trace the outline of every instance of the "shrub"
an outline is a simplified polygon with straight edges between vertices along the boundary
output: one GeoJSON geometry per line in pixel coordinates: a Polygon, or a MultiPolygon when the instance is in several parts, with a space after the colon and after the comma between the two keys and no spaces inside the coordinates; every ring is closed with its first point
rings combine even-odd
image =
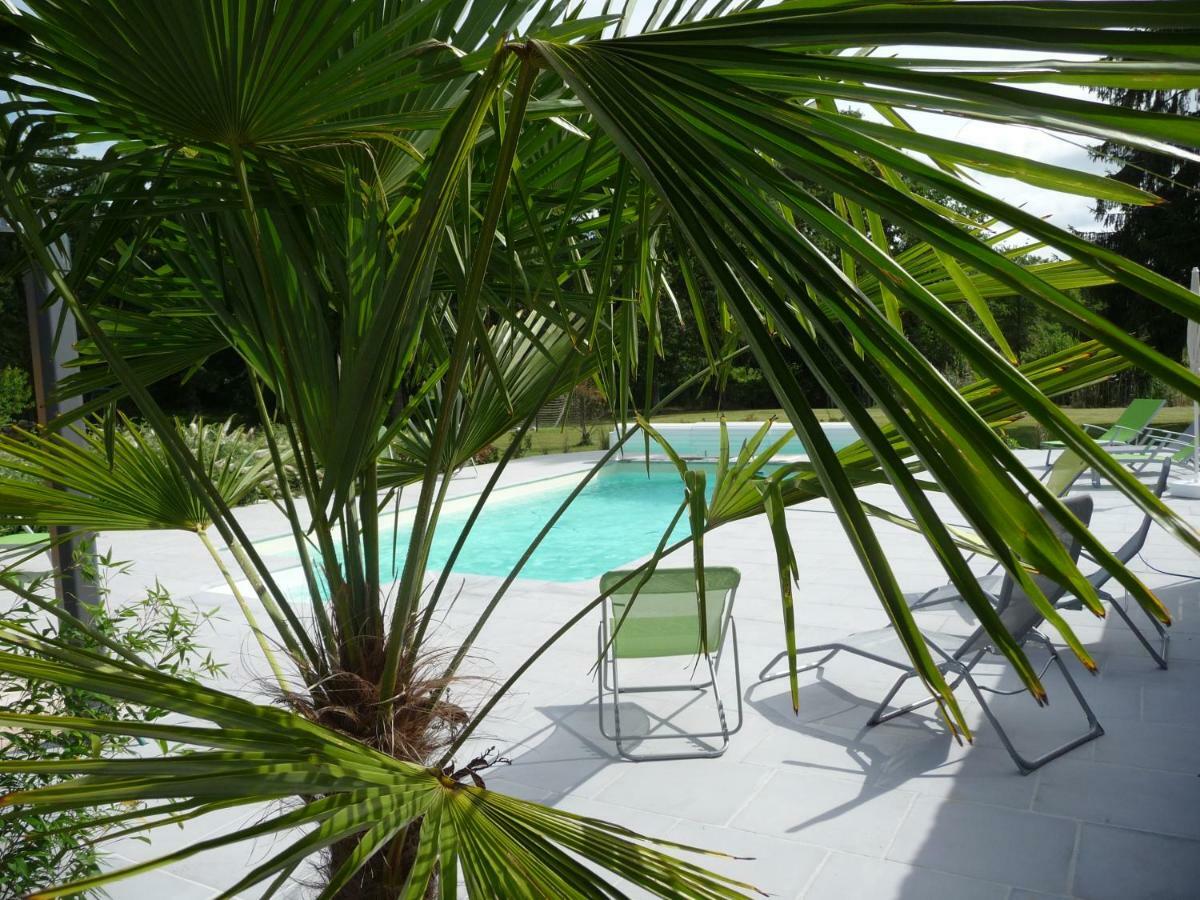
{"type": "Polygon", "coordinates": [[[0,428],[19,418],[32,404],[33,399],[28,375],[24,370],[11,366],[0,368],[0,428]]]}
{"type": "MultiPolygon", "coordinates": [[[[104,816],[131,811],[127,803],[117,806],[0,816],[0,897],[21,897],[47,885],[75,880],[98,872],[103,857],[96,840],[113,826],[100,822],[104,816]]],[[[221,667],[195,641],[199,631],[210,615],[177,604],[157,582],[141,599],[115,607],[106,601],[89,608],[91,630],[147,660],[162,672],[189,679],[217,673],[221,667]]],[[[101,719],[136,718],[146,722],[161,718],[166,713],[80,690],[4,674],[0,676],[0,704],[7,714],[68,716],[101,719]]],[[[0,756],[9,762],[117,757],[135,749],[136,738],[71,731],[0,730],[0,756]]],[[[52,587],[44,583],[34,585],[4,608],[0,605],[0,619],[7,630],[20,630],[33,637],[50,641],[63,632],[30,596],[46,604],[54,603],[52,587]]],[[[0,772],[0,795],[46,786],[60,780],[53,775],[6,772],[0,772]]],[[[82,649],[109,653],[93,635],[73,628],[72,642],[82,649]]],[[[37,658],[35,651],[18,648],[5,648],[19,655],[37,658]]]]}

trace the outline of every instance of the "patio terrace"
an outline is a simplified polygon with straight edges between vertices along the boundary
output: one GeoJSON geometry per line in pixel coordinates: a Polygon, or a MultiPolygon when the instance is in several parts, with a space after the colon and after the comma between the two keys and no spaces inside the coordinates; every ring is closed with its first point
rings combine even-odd
{"type": "MultiPolygon", "coordinates": [[[[754,858],[711,865],[783,898],[1010,900],[1057,897],[1115,900],[1195,897],[1200,874],[1200,562],[1156,527],[1132,568],[1158,590],[1174,616],[1169,671],[1158,670],[1115,616],[1100,622],[1084,611],[1065,614],[1102,668],[1094,678],[1068,660],[1107,734],[1024,778],[1018,772],[965,690],[961,701],[977,728],[975,744],[959,747],[928,709],[870,729],[865,719],[892,682],[891,670],[845,655],[801,679],[799,715],[791,712],[786,681],[755,685],[758,671],[782,646],[778,590],[769,531],[761,518],[726,526],[708,538],[708,563],[737,566],[744,576],[735,607],[741,654],[745,723],[722,758],[633,764],[621,760],[597,728],[594,663],[597,616],[590,616],[543,657],[498,708],[464,758],[493,745],[513,763],[484,773],[489,787],[629,826],[643,833],[754,858]]],[[[795,598],[800,642],[818,643],[886,624],[886,618],[826,505],[811,504],[788,513],[803,582],[795,598]]],[[[207,641],[229,665],[224,689],[254,691],[265,671],[231,596],[213,588],[218,578],[195,541],[179,533],[106,534],[116,558],[137,563],[122,588],[159,576],[178,599],[189,595],[203,608],[219,608],[222,619],[207,641]]],[[[565,584],[519,580],[483,634],[471,674],[500,681],[596,590],[595,583],[565,584]]],[[[210,898],[268,849],[259,846],[198,856],[110,889],[114,898],[210,898]]],[[[996,706],[1019,745],[1034,752],[1082,730],[1083,720],[1054,672],[1046,677],[1052,705],[1041,710],[1026,696],[998,698],[996,706]]],[[[918,593],[945,580],[920,536],[881,524],[885,546],[905,589],[918,593]]],[[[658,701],[645,695],[622,709],[629,731],[711,723],[711,708],[701,699],[658,701]]],[[[256,815],[243,810],[210,816],[156,836],[153,846],[126,840],[113,845],[115,866],[194,841],[256,815]]],[[[1096,490],[1093,530],[1114,547],[1135,528],[1140,516],[1112,490],[1096,490]]],[[[441,625],[448,646],[472,620],[500,579],[466,576],[450,618],[441,625]]],[[[592,455],[517,460],[505,477],[505,484],[576,470],[592,455]]],[[[929,629],[966,634],[973,624],[953,605],[917,614],[929,629]]],[[[252,536],[266,538],[286,529],[269,503],[240,513],[252,536]]],[[[467,680],[458,691],[464,704],[485,695],[493,685],[467,680]]],[[[1014,685],[1012,674],[995,665],[983,670],[987,684],[1014,685]]],[[[878,486],[863,496],[898,509],[895,493],[878,486]]],[[[473,493],[482,482],[459,476],[451,495],[473,493]]],[[[683,659],[667,665],[668,677],[676,681],[693,663],[683,659]]],[[[1200,516],[1200,502],[1168,500],[1191,517],[1200,516]]],[[[734,707],[731,667],[724,669],[727,707],[734,707]]],[[[1024,460],[1034,466],[1042,455],[1031,451],[1024,460]]]]}

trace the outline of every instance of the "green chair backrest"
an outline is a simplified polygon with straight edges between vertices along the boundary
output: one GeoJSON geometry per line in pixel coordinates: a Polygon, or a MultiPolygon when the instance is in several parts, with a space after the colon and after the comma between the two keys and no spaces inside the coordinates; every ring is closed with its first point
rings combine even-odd
{"type": "MultiPolygon", "coordinates": [[[[611,591],[612,616],[608,624],[610,635],[629,608],[629,612],[613,641],[612,653],[619,658],[639,658],[693,655],[700,653],[699,607],[692,568],[657,569],[639,588],[642,575],[635,575],[624,584],[611,591]]],[[[706,622],[709,650],[715,652],[720,645],[724,621],[732,605],[734,593],[740,581],[739,570],[729,567],[709,567],[705,569],[706,622]]],[[[612,571],[601,577],[601,591],[606,592],[631,573],[627,571],[612,571]]]]}
{"type": "Polygon", "coordinates": [[[1163,399],[1134,399],[1122,413],[1115,423],[1098,439],[1102,441],[1118,441],[1129,442],[1138,436],[1151,422],[1165,403],[1163,399]]]}
{"type": "Polygon", "coordinates": [[[1084,459],[1072,450],[1067,449],[1058,457],[1050,471],[1046,481],[1046,486],[1054,496],[1061,496],[1069,490],[1074,483],[1086,470],[1090,466],[1084,459]]]}

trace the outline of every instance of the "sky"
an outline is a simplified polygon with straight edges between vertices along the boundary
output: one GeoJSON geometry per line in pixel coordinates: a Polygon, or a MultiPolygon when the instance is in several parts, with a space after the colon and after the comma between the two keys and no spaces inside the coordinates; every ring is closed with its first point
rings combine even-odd
{"type": "MultiPolygon", "coordinates": [[[[987,146],[1023,157],[1070,168],[1104,173],[1105,166],[1089,161],[1086,145],[1076,138],[1067,139],[1033,129],[1004,126],[943,116],[924,115],[918,113],[907,116],[913,126],[929,133],[979,146],[987,146]]],[[[979,173],[972,173],[979,186],[1014,206],[1021,206],[1063,228],[1072,227],[1086,231],[1096,229],[1096,222],[1090,210],[1094,202],[1087,198],[1055,192],[1028,185],[1020,181],[979,173]]]]}

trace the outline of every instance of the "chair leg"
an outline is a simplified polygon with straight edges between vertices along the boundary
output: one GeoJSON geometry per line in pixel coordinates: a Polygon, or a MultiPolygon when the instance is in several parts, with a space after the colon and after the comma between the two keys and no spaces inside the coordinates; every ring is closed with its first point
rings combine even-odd
{"type": "Polygon", "coordinates": [[[909,707],[885,714],[885,711],[892,700],[909,678],[913,677],[913,673],[905,673],[900,675],[872,713],[868,720],[868,725],[873,726],[889,720],[920,705],[930,702],[931,698],[920,704],[914,704],[909,707]]]}
{"type": "MultiPolygon", "coordinates": [[[[620,685],[617,660],[603,654],[599,679],[599,730],[604,737],[613,740],[621,757],[634,762],[698,758],[714,758],[723,755],[729,745],[731,735],[740,730],[744,721],[744,714],[740,670],[740,656],[737,640],[736,622],[731,617],[730,626],[733,646],[736,698],[736,723],[733,728],[729,727],[718,683],[718,677],[721,655],[705,657],[710,677],[708,682],[682,685],[667,685],[662,687],[640,686],[622,689],[620,685]],[[620,698],[622,693],[638,692],[644,693],[684,691],[702,691],[708,688],[712,689],[720,730],[709,732],[681,732],[670,734],[627,737],[622,733],[620,717],[620,698]],[[721,746],[708,750],[657,754],[635,753],[626,749],[625,744],[631,741],[637,743],[652,740],[692,740],[721,737],[721,746]],[[604,720],[604,693],[612,695],[614,729],[612,733],[607,731],[604,720]],[[612,684],[608,686],[604,673],[611,664],[612,684]]],[[[598,646],[603,653],[606,631],[603,622],[598,630],[598,646]]]]}
{"type": "MultiPolygon", "coordinates": [[[[866,724],[873,726],[885,723],[898,717],[936,702],[936,698],[928,697],[891,711],[886,711],[889,704],[907,680],[915,676],[915,672],[907,671],[898,678],[889,691],[877,706],[866,724]]],[[[961,673],[948,685],[953,690],[960,684],[964,677],[961,673]]]]}
{"type": "Polygon", "coordinates": [[[1109,599],[1109,605],[1120,617],[1158,666],[1164,670],[1168,668],[1167,658],[1169,646],[1169,635],[1160,623],[1153,619],[1148,617],[1151,625],[1155,628],[1159,638],[1159,647],[1156,649],[1134,622],[1126,609],[1110,595],[1105,594],[1105,599],[1109,599]]]}
{"type": "Polygon", "coordinates": [[[604,634],[605,630],[603,620],[597,629],[598,639],[598,663],[599,667],[598,680],[598,724],[600,732],[606,737],[610,737],[605,730],[604,723],[604,701],[605,693],[609,690],[606,675],[609,663],[607,654],[604,650],[604,634]]]}
{"type": "Polygon", "coordinates": [[[987,719],[997,732],[1006,750],[1017,766],[1022,775],[1026,775],[1082,745],[1104,734],[1104,730],[1063,661],[1047,639],[1041,639],[1087,719],[1088,729],[1085,733],[1045,753],[1033,758],[1026,757],[1017,750],[992,709],[983,696],[985,689],[980,686],[970,674],[969,669],[963,672],[966,682],[979,703],[987,719]]]}
{"type": "MultiPolygon", "coordinates": [[[[732,729],[728,729],[728,736],[739,732],[744,722],[742,687],[740,671],[740,653],[737,640],[736,620],[731,617],[729,621],[733,651],[734,674],[735,682],[737,723],[732,729]]],[[[712,672],[712,684],[718,707],[721,711],[721,718],[724,725],[724,713],[717,682],[717,677],[723,657],[723,644],[718,652],[712,672]]]]}
{"type": "MultiPolygon", "coordinates": [[[[813,647],[803,648],[798,648],[796,652],[798,656],[804,654],[825,651],[829,651],[816,662],[803,667],[798,667],[797,674],[805,672],[821,667],[838,653],[843,648],[832,645],[818,645],[813,647]]],[[[788,656],[787,651],[781,651],[760,671],[757,683],[764,683],[789,676],[789,671],[785,669],[779,672],[771,672],[771,669],[788,656]]]]}

